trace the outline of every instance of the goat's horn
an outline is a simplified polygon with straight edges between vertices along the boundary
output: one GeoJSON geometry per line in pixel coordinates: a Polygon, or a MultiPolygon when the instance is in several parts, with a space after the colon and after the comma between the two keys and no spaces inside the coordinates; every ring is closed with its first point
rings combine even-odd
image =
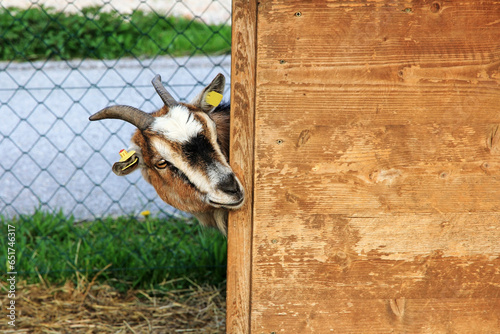
{"type": "Polygon", "coordinates": [[[144,130],[150,126],[155,119],[155,117],[139,109],[130,106],[122,105],[117,105],[102,109],[102,110],[89,117],[90,121],[102,120],[103,119],[119,119],[131,123],[139,129],[144,130]]]}
{"type": "Polygon", "coordinates": [[[156,91],[166,106],[171,107],[177,105],[178,103],[166,89],[161,82],[161,76],[158,74],[153,78],[152,83],[156,91]]]}

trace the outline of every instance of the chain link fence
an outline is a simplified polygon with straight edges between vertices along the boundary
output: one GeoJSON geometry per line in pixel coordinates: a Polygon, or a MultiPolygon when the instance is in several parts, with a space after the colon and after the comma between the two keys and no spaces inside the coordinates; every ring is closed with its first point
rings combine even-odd
{"type": "MultiPolygon", "coordinates": [[[[132,214],[145,210],[175,214],[176,210],[168,207],[157,197],[153,189],[143,181],[139,172],[122,179],[111,173],[111,164],[116,161],[120,149],[127,148],[133,127],[123,122],[106,121],[91,124],[87,117],[106,106],[117,104],[127,104],[149,111],[157,110],[162,103],[149,82],[156,73],[161,74],[163,83],[172,94],[181,101],[188,101],[220,71],[229,78],[230,54],[208,55],[202,46],[195,45],[191,54],[183,57],[160,55],[146,57],[133,51],[118,59],[64,59],[60,50],[47,46],[50,52],[63,59],[59,61],[42,60],[30,61],[32,55],[15,45],[8,45],[2,40],[3,47],[13,48],[22,61],[0,61],[0,149],[4,153],[0,163],[0,214],[8,216],[32,212],[35,207],[50,211],[62,209],[65,214],[72,214],[81,219],[92,219],[103,216],[132,214]]],[[[101,6],[99,12],[118,11],[126,21],[134,10],[155,13],[156,25],[170,16],[181,15],[192,22],[230,24],[230,0],[209,1],[120,1],[98,0],[93,1],[46,1],[45,6],[55,6],[56,12],[42,11],[47,19],[58,25],[58,12],[82,13],[86,5],[101,6]]],[[[12,22],[24,19],[15,17],[10,5],[39,8],[43,1],[1,1],[1,10],[12,14],[12,22]]],[[[39,43],[44,31],[31,31],[33,38],[30,44],[39,43]]],[[[83,22],[81,29],[84,33],[90,19],[83,22]]],[[[182,36],[183,32],[172,25],[175,34],[182,36]]],[[[8,27],[0,33],[0,41],[8,32],[8,27]]],[[[145,39],[149,31],[138,31],[145,39]]],[[[211,30],[212,34],[221,36],[217,30],[211,30]]],[[[163,45],[161,49],[168,50],[170,45],[163,45]]],[[[104,43],[99,46],[104,49],[108,46],[104,43]]],[[[163,41],[153,41],[161,46],[163,41]]],[[[30,27],[27,23],[25,28],[28,32],[30,27]]],[[[68,28],[60,25],[61,31],[68,28]]],[[[213,36],[206,36],[207,42],[213,36]]],[[[105,27],[100,27],[105,35],[105,27]]],[[[79,46],[85,48],[85,42],[79,46]]]]}
{"type": "Polygon", "coordinates": [[[128,147],[130,137],[135,129],[127,123],[116,121],[89,122],[88,117],[104,107],[116,104],[128,104],[146,111],[154,111],[163,105],[150,83],[155,74],[160,74],[165,87],[180,101],[188,101],[219,72],[226,75],[227,83],[225,99],[229,99],[230,57],[230,37],[221,33],[221,28],[230,29],[231,0],[192,0],[176,1],[132,0],[128,1],[110,0],[23,1],[19,0],[2,0],[0,4],[3,20],[0,32],[0,51],[6,56],[0,63],[0,170],[0,215],[6,218],[31,214],[36,210],[55,212],[61,210],[67,216],[73,215],[77,220],[93,220],[111,216],[136,215],[145,210],[164,217],[184,215],[161,201],[151,186],[144,181],[139,173],[117,178],[111,171],[112,164],[119,159],[118,150],[128,147]],[[109,13],[131,26],[132,32],[138,36],[126,46],[128,33],[113,35],[113,29],[100,25],[98,19],[106,18],[109,13]],[[36,10],[45,22],[37,26],[26,9],[36,10]],[[115,57],[109,57],[100,52],[123,45],[123,50],[115,57]],[[138,26],[132,18],[139,13],[150,22],[146,27],[138,26]],[[160,25],[165,26],[166,38],[151,35],[153,30],[160,25]],[[206,30],[188,35],[187,31],[195,25],[204,25],[206,30]],[[62,41],[51,40],[52,30],[66,35],[62,41]],[[66,49],[76,43],[77,57],[68,56],[66,49]],[[182,18],[182,29],[168,18],[182,18]],[[106,38],[100,40],[88,35],[91,30],[106,38]],[[176,49],[180,42],[188,45],[187,49],[181,52],[176,49]],[[75,13],[81,18],[72,22],[67,17],[75,13]],[[17,44],[16,38],[22,35],[26,44],[17,44]],[[141,43],[146,45],[144,53],[138,49],[141,43]],[[155,48],[149,49],[145,43],[150,43],[155,48]],[[213,47],[214,39],[221,45],[213,47]]]}

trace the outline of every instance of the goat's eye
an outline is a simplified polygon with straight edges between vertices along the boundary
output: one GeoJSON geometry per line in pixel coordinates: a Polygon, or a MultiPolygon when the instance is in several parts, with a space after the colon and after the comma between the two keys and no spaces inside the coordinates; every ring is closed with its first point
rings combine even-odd
{"type": "Polygon", "coordinates": [[[163,169],[167,167],[169,163],[164,159],[161,160],[159,160],[156,164],[155,162],[155,167],[159,169],[163,169]]]}

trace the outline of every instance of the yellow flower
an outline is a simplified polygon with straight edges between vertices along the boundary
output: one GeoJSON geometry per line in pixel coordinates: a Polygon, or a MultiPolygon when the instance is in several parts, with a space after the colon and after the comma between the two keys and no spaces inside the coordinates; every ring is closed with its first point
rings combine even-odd
{"type": "Polygon", "coordinates": [[[149,210],[144,210],[146,211],[142,211],[141,214],[143,216],[146,218],[148,218],[150,215],[151,214],[149,210]]]}

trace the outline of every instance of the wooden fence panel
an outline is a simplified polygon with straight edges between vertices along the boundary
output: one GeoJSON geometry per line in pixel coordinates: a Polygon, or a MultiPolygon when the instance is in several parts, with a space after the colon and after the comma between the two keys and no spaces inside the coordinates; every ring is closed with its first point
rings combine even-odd
{"type": "Polygon", "coordinates": [[[332,1],[260,0],[257,9],[255,106],[254,137],[247,139],[254,143],[253,222],[250,284],[250,333],[387,333],[392,331],[418,333],[500,333],[500,5],[494,1],[332,1]]]}

